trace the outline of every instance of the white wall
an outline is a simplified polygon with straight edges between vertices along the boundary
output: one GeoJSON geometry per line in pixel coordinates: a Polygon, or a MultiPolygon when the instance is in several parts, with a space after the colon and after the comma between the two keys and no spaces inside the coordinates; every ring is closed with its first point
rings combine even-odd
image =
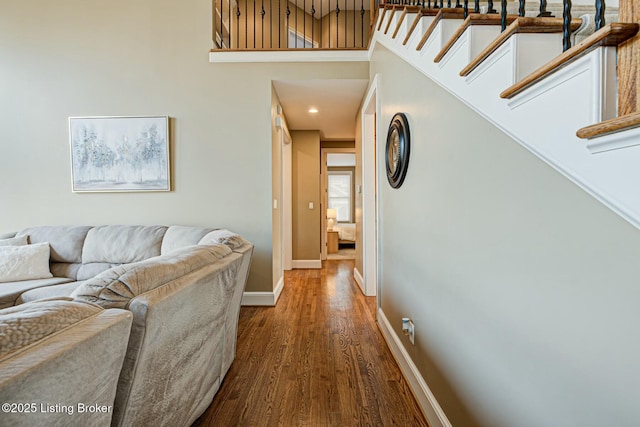
{"type": "Polygon", "coordinates": [[[406,181],[397,191],[388,186],[384,172],[384,144],[378,151],[380,186],[381,307],[453,425],[466,427],[571,426],[637,426],[640,421],[640,342],[637,338],[640,267],[640,232],[520,146],[417,71],[378,45],[373,56],[369,75],[381,74],[378,95],[383,102],[377,135],[383,145],[391,115],[405,111],[411,126],[411,156],[406,181]],[[402,316],[413,318],[417,342],[414,346],[400,333],[402,316]]]}
{"type": "Polygon", "coordinates": [[[0,152],[0,233],[35,225],[54,224],[178,224],[226,227],[244,235],[256,245],[248,287],[251,291],[272,291],[272,282],[271,79],[302,79],[367,78],[367,63],[257,64],[210,64],[207,59],[211,46],[211,1],[154,0],[94,2],[76,0],[57,2],[34,0],[26,2],[0,2],[0,152]],[[75,194],[71,192],[68,128],[68,116],[167,115],[172,117],[172,147],[173,191],[169,193],[75,194]]]}

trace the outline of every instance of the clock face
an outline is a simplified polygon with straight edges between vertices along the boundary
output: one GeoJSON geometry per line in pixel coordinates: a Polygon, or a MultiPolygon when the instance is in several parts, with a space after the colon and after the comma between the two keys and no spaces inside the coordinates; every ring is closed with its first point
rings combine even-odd
{"type": "Polygon", "coordinates": [[[410,139],[408,122],[406,116],[402,113],[397,113],[392,119],[388,130],[386,146],[386,165],[387,177],[390,185],[394,188],[399,188],[402,184],[407,171],[409,157],[410,139]]]}
{"type": "Polygon", "coordinates": [[[389,147],[388,152],[388,158],[389,172],[394,175],[398,167],[399,157],[400,142],[400,138],[398,132],[396,128],[394,128],[390,137],[389,147]]]}

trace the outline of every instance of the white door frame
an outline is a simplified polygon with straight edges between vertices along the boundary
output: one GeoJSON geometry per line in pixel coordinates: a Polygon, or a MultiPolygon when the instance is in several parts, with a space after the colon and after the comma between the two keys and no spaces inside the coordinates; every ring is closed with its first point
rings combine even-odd
{"type": "Polygon", "coordinates": [[[281,192],[282,196],[281,205],[282,212],[281,219],[281,255],[283,270],[287,271],[292,269],[292,144],[292,140],[286,122],[282,116],[276,117],[276,125],[280,132],[281,156],[281,192]]]}
{"type": "MultiPolygon", "coordinates": [[[[327,260],[327,225],[326,210],[328,207],[328,176],[327,155],[330,153],[351,153],[355,154],[355,148],[323,148],[321,151],[321,214],[321,239],[321,260],[327,260]]],[[[353,196],[355,199],[355,193],[353,196]]]]}
{"type": "MultiPolygon", "coordinates": [[[[370,85],[363,103],[361,120],[362,124],[362,171],[363,195],[362,234],[363,278],[362,291],[367,296],[374,296],[379,295],[378,242],[378,228],[379,224],[378,205],[378,175],[376,171],[376,158],[379,147],[377,140],[377,119],[380,115],[380,105],[377,89],[380,78],[376,75],[370,85]]],[[[379,308],[381,298],[377,297],[377,307],[379,308]]]]}

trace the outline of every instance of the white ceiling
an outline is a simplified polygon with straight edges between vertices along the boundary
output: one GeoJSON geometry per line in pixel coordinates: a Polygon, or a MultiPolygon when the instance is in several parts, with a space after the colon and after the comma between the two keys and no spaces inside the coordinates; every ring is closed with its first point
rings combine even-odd
{"type": "Polygon", "coordinates": [[[357,113],[368,84],[368,80],[362,79],[334,79],[330,80],[317,80],[273,81],[274,88],[280,101],[289,130],[319,130],[321,140],[355,140],[355,122],[357,113]],[[309,113],[309,108],[316,108],[318,113],[309,113]]]}

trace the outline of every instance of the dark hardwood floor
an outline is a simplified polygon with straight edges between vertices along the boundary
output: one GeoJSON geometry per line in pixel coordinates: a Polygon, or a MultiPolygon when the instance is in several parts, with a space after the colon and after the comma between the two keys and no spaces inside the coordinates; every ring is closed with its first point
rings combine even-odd
{"type": "Polygon", "coordinates": [[[353,260],[326,261],[322,270],[294,270],[285,274],[285,287],[276,307],[242,307],[239,322],[239,332],[236,357],[210,407],[193,425],[198,427],[213,426],[428,426],[375,322],[375,298],[363,296],[353,278],[353,260]]]}

